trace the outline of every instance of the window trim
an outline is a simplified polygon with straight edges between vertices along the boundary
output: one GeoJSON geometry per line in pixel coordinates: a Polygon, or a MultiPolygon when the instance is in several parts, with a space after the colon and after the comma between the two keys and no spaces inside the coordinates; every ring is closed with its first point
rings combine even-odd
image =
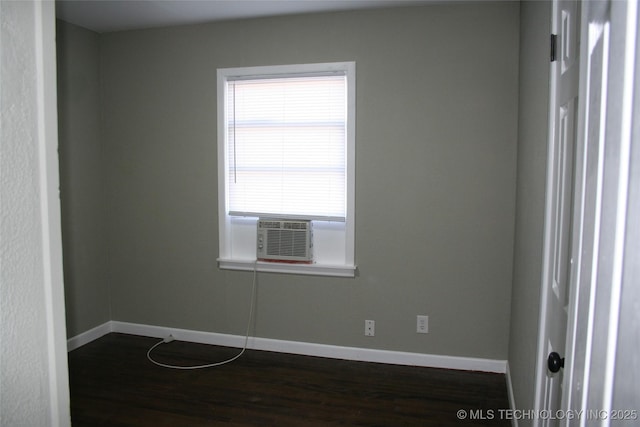
{"type": "Polygon", "coordinates": [[[354,277],[357,268],[355,264],[355,134],[356,102],[356,81],[355,62],[335,62],[331,63],[300,64],[231,68],[217,69],[217,118],[218,190],[219,268],[233,270],[253,270],[269,272],[346,277],[354,277]],[[294,77],[315,75],[332,72],[345,72],[347,77],[347,101],[346,161],[347,167],[346,202],[346,212],[344,237],[345,253],[344,263],[339,265],[317,264],[307,265],[257,262],[253,259],[240,259],[232,257],[231,236],[231,216],[227,215],[228,192],[227,179],[226,113],[225,102],[227,95],[227,82],[241,78],[294,77]]]}
{"type": "Polygon", "coordinates": [[[259,272],[278,273],[308,275],[338,277],[355,277],[355,273],[358,268],[354,265],[349,266],[318,264],[290,264],[280,263],[247,261],[227,259],[220,259],[218,261],[220,269],[243,271],[253,271],[255,266],[259,272]]]}

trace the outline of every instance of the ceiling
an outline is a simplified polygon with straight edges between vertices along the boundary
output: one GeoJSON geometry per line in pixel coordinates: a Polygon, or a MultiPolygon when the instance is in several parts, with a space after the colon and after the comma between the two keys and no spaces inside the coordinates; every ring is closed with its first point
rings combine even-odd
{"type": "Polygon", "coordinates": [[[56,5],[56,14],[59,19],[100,33],[128,30],[247,18],[294,14],[392,7],[412,6],[437,3],[437,0],[127,0],[57,0],[56,5]]]}

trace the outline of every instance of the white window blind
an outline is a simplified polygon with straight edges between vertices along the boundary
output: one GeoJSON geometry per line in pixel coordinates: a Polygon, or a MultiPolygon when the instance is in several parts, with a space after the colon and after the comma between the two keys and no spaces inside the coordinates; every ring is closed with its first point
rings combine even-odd
{"type": "Polygon", "coordinates": [[[227,80],[225,121],[227,153],[227,214],[234,216],[254,216],[291,217],[321,220],[345,221],[347,201],[346,189],[347,113],[347,80],[345,74],[333,72],[326,75],[303,75],[288,77],[245,77],[227,80]]]}

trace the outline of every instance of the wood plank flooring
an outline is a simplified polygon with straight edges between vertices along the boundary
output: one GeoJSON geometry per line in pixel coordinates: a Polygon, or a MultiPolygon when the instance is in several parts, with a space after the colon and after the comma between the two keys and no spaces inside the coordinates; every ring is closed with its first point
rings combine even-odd
{"type": "MultiPolygon", "coordinates": [[[[335,426],[510,426],[510,421],[500,416],[499,410],[509,409],[504,375],[348,361],[249,350],[238,360],[222,367],[199,370],[182,371],[158,367],[147,360],[146,352],[159,339],[112,333],[69,353],[72,426],[117,426],[335,426]],[[459,419],[456,412],[462,409],[468,412],[466,419],[459,419]]],[[[238,354],[236,349],[176,341],[159,346],[154,352],[154,358],[160,362],[187,365],[216,362],[238,354]]]]}

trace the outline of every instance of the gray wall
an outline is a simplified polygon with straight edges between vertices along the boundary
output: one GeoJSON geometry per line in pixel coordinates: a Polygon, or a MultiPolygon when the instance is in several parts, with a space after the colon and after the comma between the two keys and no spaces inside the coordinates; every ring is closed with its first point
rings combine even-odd
{"type": "Polygon", "coordinates": [[[414,8],[268,18],[161,29],[103,34],[100,39],[102,91],[104,174],[106,184],[108,269],[112,316],[114,320],[243,335],[249,301],[251,274],[217,269],[216,68],[226,67],[353,60],[357,62],[356,254],[359,276],[348,279],[260,274],[254,335],[268,338],[459,356],[506,359],[508,350],[514,228],[518,95],[519,4],[513,1],[490,4],[453,4],[414,8]],[[430,334],[415,334],[417,313],[430,315],[430,334]],[[376,337],[363,337],[364,319],[376,319],[376,337]]]}
{"type": "Polygon", "coordinates": [[[100,131],[100,79],[99,34],[59,21],[57,27],[57,61],[60,177],[65,285],[65,296],[67,308],[67,330],[70,337],[76,335],[110,320],[110,309],[107,276],[107,246],[105,238],[107,219],[105,214],[104,167],[100,131]]]}
{"type": "MultiPolygon", "coordinates": [[[[543,237],[547,148],[549,92],[549,42],[551,15],[551,2],[526,1],[521,3],[520,64],[520,84],[517,198],[513,285],[511,307],[511,326],[509,344],[509,364],[516,406],[520,409],[533,409],[540,294],[542,271],[543,237]]],[[[520,426],[531,425],[529,420],[519,420],[520,426]]]]}

